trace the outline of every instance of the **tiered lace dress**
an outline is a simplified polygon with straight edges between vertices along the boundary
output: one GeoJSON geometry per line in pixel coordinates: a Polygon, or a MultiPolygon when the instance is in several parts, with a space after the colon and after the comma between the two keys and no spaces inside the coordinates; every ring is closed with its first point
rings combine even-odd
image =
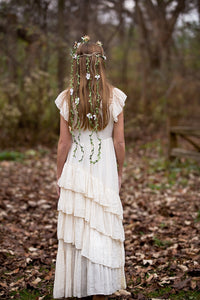
{"type": "MultiPolygon", "coordinates": [[[[101,153],[101,159],[95,164],[90,164],[89,157],[91,149],[89,135],[91,132],[87,130],[81,132],[81,143],[84,148],[84,157],[81,162],[77,161],[81,158],[81,152],[79,148],[76,153],[76,158],[73,157],[73,151],[76,143],[72,143],[68,156],[63,168],[62,173],[58,181],[60,188],[60,196],[58,202],[58,220],[57,227],[58,247],[53,294],[54,299],[65,297],[84,297],[99,294],[109,295],[120,289],[126,289],[126,284],[124,266],[125,262],[123,216],[123,209],[119,195],[118,188],[118,180],[117,165],[112,135],[113,127],[114,122],[118,122],[118,116],[122,110],[127,96],[118,88],[114,88],[110,108],[111,117],[109,123],[103,131],[98,132],[99,136],[102,140],[101,153]]],[[[66,101],[63,101],[67,90],[63,90],[58,96],[55,101],[61,115],[68,121],[68,109],[66,101]]],[[[94,159],[97,157],[98,147],[98,141],[94,133],[93,138],[95,146],[94,159]]]]}

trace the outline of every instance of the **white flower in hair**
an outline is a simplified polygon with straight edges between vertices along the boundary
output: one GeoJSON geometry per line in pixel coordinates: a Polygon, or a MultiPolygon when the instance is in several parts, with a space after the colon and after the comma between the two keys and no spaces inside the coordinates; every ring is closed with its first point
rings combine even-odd
{"type": "Polygon", "coordinates": [[[103,45],[101,41],[98,40],[96,43],[97,45],[102,47],[102,45],[103,45]]]}
{"type": "Polygon", "coordinates": [[[76,49],[80,46],[81,42],[79,42],[75,41],[74,44],[74,49],[76,49]]]}
{"type": "Polygon", "coordinates": [[[70,95],[73,95],[73,88],[71,88],[70,91],[70,95]]]}
{"type": "Polygon", "coordinates": [[[102,56],[102,57],[105,61],[107,59],[105,55],[102,56]]]}
{"type": "Polygon", "coordinates": [[[83,42],[88,42],[90,39],[91,38],[87,35],[86,35],[82,37],[81,38],[83,42]]]}
{"type": "Polygon", "coordinates": [[[94,118],[93,117],[91,113],[90,113],[89,113],[86,115],[88,119],[94,118]]]}
{"type": "Polygon", "coordinates": [[[95,74],[95,77],[98,81],[100,77],[100,76],[98,73],[96,76],[95,74]]]}
{"type": "Polygon", "coordinates": [[[90,73],[86,73],[86,79],[89,80],[90,78],[90,73]]]}
{"type": "Polygon", "coordinates": [[[76,59],[77,58],[77,54],[74,54],[73,57],[73,59],[76,59]]]}
{"type": "Polygon", "coordinates": [[[80,98],[78,97],[76,97],[75,100],[75,104],[78,105],[79,103],[80,98]]]}
{"type": "Polygon", "coordinates": [[[96,119],[96,115],[94,113],[93,117],[94,121],[96,119]]]}

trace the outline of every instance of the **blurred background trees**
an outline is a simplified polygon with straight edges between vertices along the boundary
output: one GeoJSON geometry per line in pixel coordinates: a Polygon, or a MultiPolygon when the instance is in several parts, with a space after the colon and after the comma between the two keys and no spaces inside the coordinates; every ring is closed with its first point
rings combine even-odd
{"type": "Polygon", "coordinates": [[[112,84],[122,89],[128,96],[125,112],[126,116],[126,134],[128,139],[135,139],[158,128],[164,129],[168,115],[179,115],[185,118],[199,118],[200,66],[200,0],[188,0],[79,0],[0,0],[0,66],[0,138],[1,148],[11,145],[43,143],[55,143],[59,127],[58,111],[55,106],[54,101],[59,92],[68,87],[70,62],[70,50],[75,40],[80,40],[81,36],[87,34],[95,41],[100,40],[103,44],[107,58],[107,66],[108,76],[112,84]]]}

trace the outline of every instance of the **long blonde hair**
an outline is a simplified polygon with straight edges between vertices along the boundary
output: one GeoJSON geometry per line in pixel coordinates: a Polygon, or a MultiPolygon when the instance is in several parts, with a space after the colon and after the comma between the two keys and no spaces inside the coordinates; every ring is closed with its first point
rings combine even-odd
{"type": "Polygon", "coordinates": [[[108,81],[106,77],[105,62],[104,50],[103,50],[102,46],[95,43],[89,42],[79,44],[74,54],[76,58],[78,56],[79,59],[73,59],[73,70],[71,75],[73,74],[72,78],[71,78],[73,86],[73,95],[71,97],[70,88],[67,89],[67,98],[69,110],[69,125],[74,129],[78,128],[78,119],[79,121],[79,128],[92,130],[97,121],[98,126],[97,130],[99,131],[105,128],[109,121],[110,116],[109,111],[109,107],[111,96],[112,85],[108,81]],[[88,115],[92,114],[95,110],[95,120],[89,120],[88,115]],[[74,109],[74,101],[78,98],[79,104],[74,109]],[[98,73],[99,77],[95,78],[97,63],[98,65],[98,73]],[[89,67],[90,80],[87,79],[86,75],[88,71],[89,67]],[[100,105],[98,110],[97,108],[99,104],[97,94],[99,95],[100,101],[100,105]],[[73,103],[69,100],[73,98],[73,103]],[[97,79],[98,81],[98,88],[97,85],[97,79]],[[88,101],[90,97],[91,101],[88,101]],[[75,118],[73,117],[75,114],[75,118]]]}

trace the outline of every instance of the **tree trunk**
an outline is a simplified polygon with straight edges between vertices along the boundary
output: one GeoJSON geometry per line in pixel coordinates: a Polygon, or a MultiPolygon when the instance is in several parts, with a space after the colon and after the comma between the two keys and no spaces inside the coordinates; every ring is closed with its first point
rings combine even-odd
{"type": "Polygon", "coordinates": [[[58,18],[57,22],[58,32],[58,45],[57,49],[58,53],[58,66],[57,71],[58,85],[59,91],[62,91],[64,88],[64,81],[66,66],[65,59],[66,61],[65,57],[64,36],[65,33],[64,28],[64,16],[65,4],[65,0],[58,0],[57,5],[58,3],[58,18]]]}
{"type": "Polygon", "coordinates": [[[81,0],[80,2],[80,6],[81,12],[80,10],[81,16],[81,20],[80,25],[81,33],[82,37],[84,35],[89,35],[88,29],[89,27],[89,17],[90,7],[91,9],[90,4],[90,0],[81,0]]]}

